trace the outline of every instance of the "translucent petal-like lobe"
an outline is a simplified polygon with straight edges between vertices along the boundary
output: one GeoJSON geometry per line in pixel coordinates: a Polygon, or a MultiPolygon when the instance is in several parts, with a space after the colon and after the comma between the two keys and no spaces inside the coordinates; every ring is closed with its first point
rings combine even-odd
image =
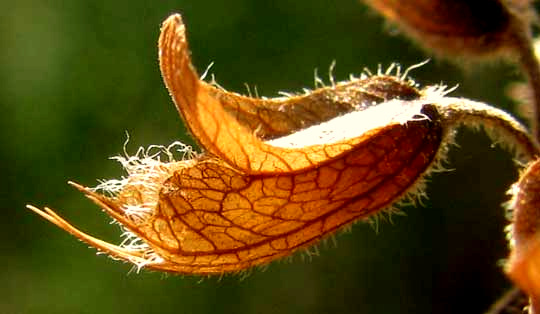
{"type": "Polygon", "coordinates": [[[363,141],[338,158],[327,160],[316,168],[294,173],[277,171],[270,175],[248,175],[229,166],[219,159],[209,158],[178,171],[164,183],[165,187],[152,217],[134,230],[140,236],[167,262],[163,266],[158,264],[149,266],[182,273],[217,273],[237,271],[289,255],[298,249],[334,232],[339,228],[383,209],[401,197],[415,185],[435,159],[443,136],[434,107],[426,104],[423,112],[430,118],[387,127],[363,141]]]}
{"type": "MultiPolygon", "coordinates": [[[[314,167],[328,158],[332,158],[345,152],[360,139],[335,141],[331,143],[317,144],[301,150],[270,145],[256,135],[259,130],[268,138],[291,133],[295,131],[337,116],[343,113],[368,107],[387,99],[398,98],[405,100],[418,97],[420,93],[408,84],[396,78],[384,77],[351,83],[333,88],[316,91],[310,96],[294,97],[288,100],[279,100],[267,101],[248,98],[225,92],[200,81],[191,63],[184,26],[180,15],[173,15],[164,22],[159,42],[161,71],[166,85],[188,127],[201,146],[210,153],[219,157],[235,168],[251,174],[262,174],[277,171],[297,171],[314,167]]],[[[390,121],[395,113],[391,111],[386,113],[389,120],[380,120],[379,125],[373,125],[372,129],[384,127],[391,123],[400,123],[404,121],[390,121]]]]}
{"type": "Polygon", "coordinates": [[[220,99],[225,111],[233,116],[242,125],[251,130],[255,130],[255,135],[263,140],[274,139],[328,120],[349,112],[363,110],[379,103],[397,98],[404,100],[410,100],[419,98],[420,94],[414,87],[394,76],[375,76],[338,84],[334,86],[322,88],[307,94],[296,96],[277,98],[261,99],[243,96],[210,86],[201,80],[200,84],[207,86],[209,91],[215,98],[220,99]]]}

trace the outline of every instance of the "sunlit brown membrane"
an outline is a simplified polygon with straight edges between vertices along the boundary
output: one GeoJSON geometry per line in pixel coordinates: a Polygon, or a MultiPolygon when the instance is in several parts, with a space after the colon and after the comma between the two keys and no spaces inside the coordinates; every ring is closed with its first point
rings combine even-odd
{"type": "Polygon", "coordinates": [[[77,184],[72,183],[133,234],[135,244],[116,246],[94,238],[78,230],[49,209],[29,208],[80,239],[112,256],[149,268],[186,274],[214,274],[238,271],[289,255],[351,223],[377,214],[403,198],[415,198],[421,191],[424,176],[443,156],[455,126],[460,124],[481,125],[491,134],[515,150],[519,156],[526,160],[537,154],[537,149],[528,137],[526,130],[508,114],[483,104],[444,96],[440,88],[428,88],[420,91],[403,78],[386,75],[372,76],[319,89],[305,95],[271,100],[260,100],[229,93],[200,81],[190,62],[183,24],[179,15],[173,15],[164,22],[160,39],[160,62],[165,81],[179,110],[193,134],[207,152],[190,159],[164,162],[155,156],[128,156],[121,161],[129,175],[124,181],[112,180],[101,185],[101,189],[113,195],[108,197],[77,184]]]}
{"type": "Polygon", "coordinates": [[[255,130],[255,135],[262,140],[272,139],[290,134],[295,131],[309,127],[353,111],[361,111],[385,101],[394,99],[409,100],[417,99],[421,96],[416,88],[412,86],[412,82],[408,82],[403,78],[387,75],[365,76],[360,79],[355,79],[349,82],[341,82],[328,88],[322,88],[303,95],[292,95],[288,97],[259,99],[240,95],[235,93],[227,92],[212,86],[203,81],[199,82],[217,99],[219,99],[225,111],[233,116],[242,125],[251,130],[255,130]]]}
{"type": "MultiPolygon", "coordinates": [[[[200,80],[191,63],[184,26],[180,15],[172,15],[163,24],[159,41],[160,65],[164,80],[178,109],[190,130],[201,146],[209,152],[223,159],[230,165],[252,174],[271,172],[276,170],[296,171],[316,166],[318,163],[337,156],[347,151],[358,142],[363,141],[362,136],[351,139],[339,140],[321,145],[311,145],[301,150],[269,145],[256,136],[257,129],[250,129],[246,127],[267,126],[263,130],[267,136],[287,134],[296,129],[314,124],[313,118],[324,117],[334,117],[355,107],[369,106],[373,103],[397,94],[398,90],[386,93],[380,84],[380,92],[361,82],[368,88],[356,88],[354,93],[350,92],[352,86],[340,86],[338,94],[334,90],[328,96],[329,89],[315,92],[312,97],[297,97],[287,100],[262,101],[235,95],[216,88],[200,80]],[[253,124],[243,125],[237,121],[236,116],[240,116],[242,122],[252,118],[253,124]],[[325,98],[324,106],[320,104],[312,105],[319,98],[325,98]],[[250,114],[246,107],[264,114],[258,115],[250,114]],[[323,111],[310,117],[310,112],[315,112],[324,107],[323,111]],[[368,96],[362,101],[362,93],[368,96]]],[[[399,83],[392,78],[394,85],[405,86],[402,96],[407,100],[419,93],[406,84],[399,83]]],[[[380,128],[391,122],[398,124],[402,121],[391,121],[394,114],[391,110],[386,113],[387,121],[381,120],[380,128]]]]}
{"type": "Polygon", "coordinates": [[[210,157],[202,159],[190,166],[178,163],[178,170],[163,183],[158,202],[151,216],[143,222],[135,223],[121,213],[126,196],[123,191],[115,198],[107,198],[84,188],[78,187],[129,229],[147,242],[163,261],[147,264],[151,268],[182,273],[211,274],[236,271],[263,264],[290,254],[298,249],[334,232],[341,227],[380,211],[416,188],[422,175],[433,162],[440,147],[443,134],[434,107],[427,105],[422,111],[430,118],[386,128],[337,159],[330,160],[313,169],[298,173],[290,173],[278,171],[271,175],[246,175],[227,165],[222,160],[210,157]]]}

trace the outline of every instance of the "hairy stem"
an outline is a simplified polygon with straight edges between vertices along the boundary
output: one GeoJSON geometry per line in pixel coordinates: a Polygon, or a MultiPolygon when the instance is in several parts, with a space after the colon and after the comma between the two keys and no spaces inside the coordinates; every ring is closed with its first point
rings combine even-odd
{"type": "MultiPolygon", "coordinates": [[[[519,62],[523,71],[527,76],[531,90],[532,90],[533,102],[531,109],[532,113],[531,118],[531,132],[535,141],[540,144],[540,64],[536,56],[529,32],[523,31],[524,30],[514,32],[516,36],[515,38],[515,47],[519,55],[519,62]]],[[[517,27],[524,28],[521,26],[515,26],[517,27]]]]}
{"type": "Polygon", "coordinates": [[[456,126],[461,124],[473,127],[483,127],[488,135],[495,141],[515,152],[518,159],[524,162],[528,162],[537,158],[540,154],[540,149],[536,141],[531,138],[527,129],[510,115],[503,111],[487,105],[483,103],[460,98],[445,97],[439,101],[441,113],[448,124],[456,126]]]}

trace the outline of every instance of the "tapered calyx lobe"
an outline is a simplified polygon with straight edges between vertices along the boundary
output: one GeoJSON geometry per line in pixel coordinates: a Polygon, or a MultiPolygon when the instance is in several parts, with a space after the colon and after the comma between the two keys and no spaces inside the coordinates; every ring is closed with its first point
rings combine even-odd
{"type": "Polygon", "coordinates": [[[180,273],[213,274],[238,271],[286,256],[354,222],[391,209],[392,204],[404,198],[415,200],[422,192],[423,177],[443,156],[454,126],[463,122],[474,123],[485,118],[491,133],[499,133],[523,155],[532,154],[525,130],[509,116],[488,106],[446,97],[440,87],[418,89],[414,83],[400,75],[385,74],[365,76],[318,89],[303,94],[271,99],[256,99],[229,92],[200,80],[190,60],[184,26],[179,15],[173,15],[164,22],[159,41],[160,66],[165,83],[185,123],[205,152],[178,161],[170,153],[174,146],[162,150],[168,161],[144,150],[135,156],[119,158],[128,173],[128,178],[103,183],[98,187],[112,195],[106,196],[79,185],[73,184],[127,229],[128,239],[120,246],[109,244],[81,232],[49,209],[30,208],[50,221],[111,256],[154,269],[180,273]]]}
{"type": "Polygon", "coordinates": [[[455,55],[481,56],[514,49],[516,42],[516,36],[521,37],[529,33],[529,23],[532,13],[530,1],[526,0],[416,0],[408,1],[386,0],[363,0],[369,5],[378,11],[388,19],[396,23],[408,34],[427,47],[444,54],[455,55]]]}
{"type": "MultiPolygon", "coordinates": [[[[419,92],[396,79],[387,77],[356,81],[326,89],[318,90],[308,95],[269,100],[259,100],[228,93],[200,80],[190,61],[184,28],[180,16],[176,15],[170,18],[164,23],[159,41],[160,53],[160,66],[166,84],[178,109],[190,130],[201,146],[210,153],[221,158],[229,164],[250,174],[261,174],[278,170],[295,171],[312,167],[322,161],[337,156],[359,141],[361,137],[352,140],[347,132],[329,134],[336,137],[334,142],[315,143],[311,145],[300,144],[303,150],[281,147],[261,140],[268,138],[282,137],[342,114],[371,107],[375,103],[396,98],[401,91],[405,99],[418,98],[419,92]]],[[[391,113],[386,115],[388,121],[404,118],[391,113]]],[[[383,116],[384,109],[378,109],[372,113],[383,116]]],[[[416,110],[411,106],[400,106],[408,110],[416,110]]],[[[380,121],[381,127],[386,121],[380,121]]],[[[288,145],[281,140],[280,144],[288,145]]]]}

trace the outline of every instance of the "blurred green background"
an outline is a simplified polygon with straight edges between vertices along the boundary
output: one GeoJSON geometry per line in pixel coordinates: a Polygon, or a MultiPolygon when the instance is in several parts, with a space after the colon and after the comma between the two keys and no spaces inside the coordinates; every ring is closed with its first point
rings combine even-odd
{"type": "MultiPolygon", "coordinates": [[[[0,313],[216,313],[481,313],[510,285],[503,275],[500,261],[508,254],[503,229],[506,222],[500,204],[507,199],[505,192],[517,177],[511,156],[495,146],[481,133],[461,132],[457,138],[460,147],[452,148],[448,161],[451,172],[435,174],[429,181],[429,198],[421,208],[404,208],[407,217],[395,217],[393,223],[382,223],[377,234],[368,224],[356,224],[351,231],[337,235],[337,244],[319,245],[320,256],[307,259],[298,254],[291,259],[271,264],[266,270],[254,270],[246,279],[232,275],[220,279],[165,275],[148,271],[130,272],[131,266],[105,258],[23,207],[28,203],[55,208],[60,214],[92,234],[119,243],[119,231],[101,211],[65,183],[70,179],[92,187],[99,179],[121,177],[121,167],[107,157],[121,153],[126,131],[131,134],[130,151],[152,144],[168,144],[177,139],[191,143],[159,76],[156,45],[161,21],[174,11],[184,14],[194,61],[201,73],[212,60],[217,81],[227,89],[245,93],[244,82],[257,87],[260,95],[276,96],[279,91],[298,91],[304,87],[313,87],[313,72],[316,67],[324,78],[331,61],[336,59],[335,79],[345,80],[349,73],[359,74],[365,66],[375,71],[379,63],[386,67],[395,60],[408,67],[429,57],[356,0],[300,0],[257,1],[251,0],[209,1],[178,0],[156,1],[105,1],[19,0],[0,3],[0,106],[1,228],[0,313]]],[[[498,63],[464,70],[453,62],[435,60],[412,73],[419,83],[461,85],[453,95],[478,99],[512,110],[511,102],[503,95],[507,82],[520,78],[514,67],[498,63]]]]}

